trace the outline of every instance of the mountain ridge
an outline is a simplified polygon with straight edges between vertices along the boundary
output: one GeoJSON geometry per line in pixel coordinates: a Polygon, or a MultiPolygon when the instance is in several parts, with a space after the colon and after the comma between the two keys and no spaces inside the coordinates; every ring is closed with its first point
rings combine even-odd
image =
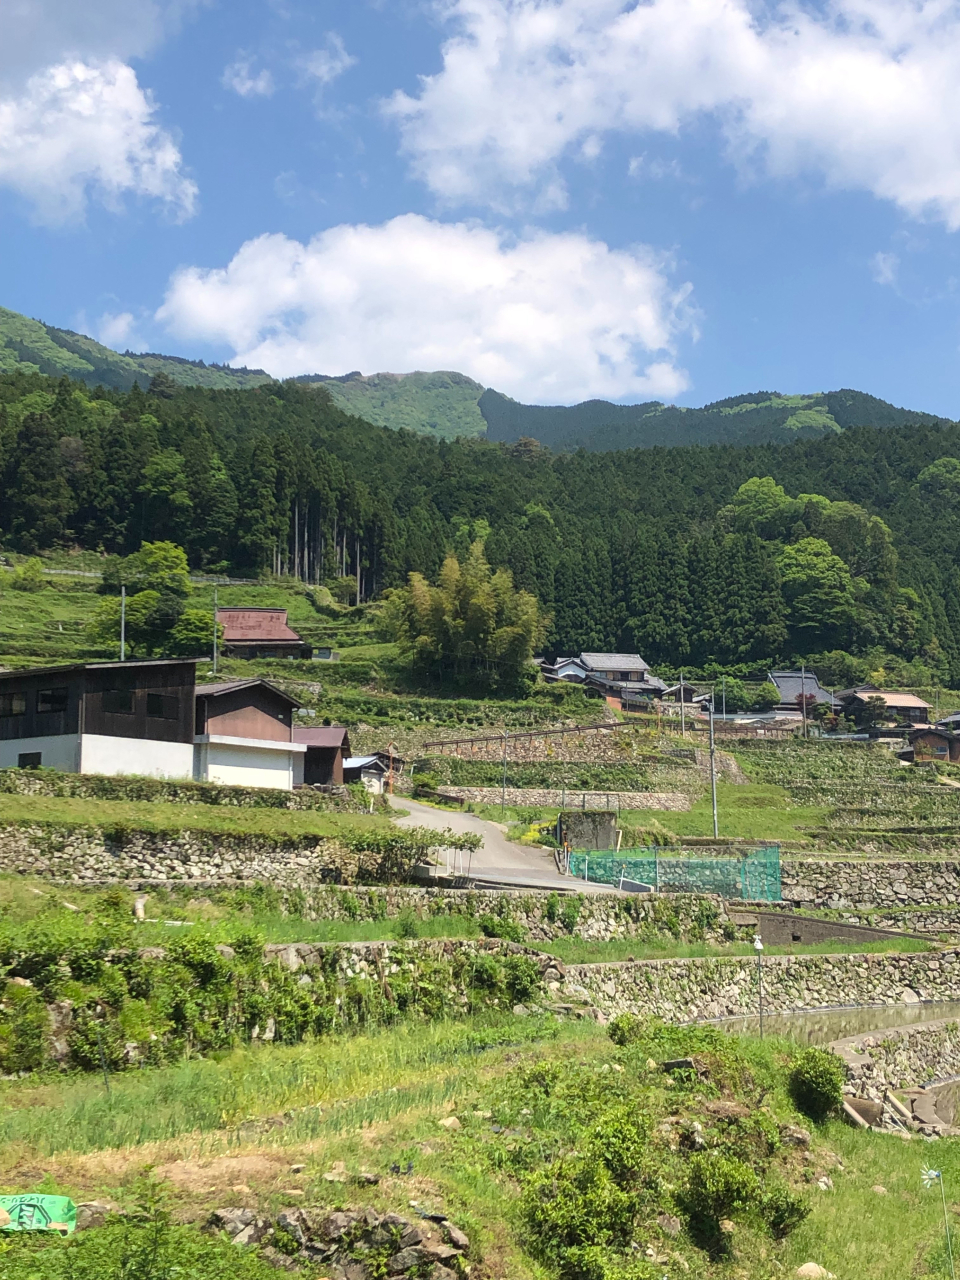
{"type": "MultiPolygon", "coordinates": [[[[854,389],[791,395],[765,390],[728,397],[695,409],[654,400],[626,406],[594,398],[573,406],[523,404],[454,370],[399,372],[300,375],[291,381],[325,388],[337,408],[382,427],[409,430],[441,439],[480,438],[509,445],[529,437],[556,452],[604,452],[656,446],[777,443],[838,433],[855,426],[886,427],[944,422],[940,416],[901,408],[854,389]]],[[[117,352],[85,335],[52,326],[0,307],[0,372],[24,371],[71,378],[121,391],[130,390],[136,381],[145,387],[160,373],[180,385],[219,389],[241,389],[275,382],[267,372],[154,353],[117,352]]]]}

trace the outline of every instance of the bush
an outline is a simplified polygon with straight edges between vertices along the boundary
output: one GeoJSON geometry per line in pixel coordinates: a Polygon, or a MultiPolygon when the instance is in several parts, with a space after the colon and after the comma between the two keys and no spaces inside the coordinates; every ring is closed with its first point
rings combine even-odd
{"type": "Polygon", "coordinates": [[[397,915],[393,928],[394,936],[399,939],[417,939],[420,935],[420,928],[419,921],[414,911],[410,907],[406,907],[397,915]]]}
{"type": "Polygon", "coordinates": [[[826,1120],[828,1116],[839,1110],[844,1100],[844,1065],[838,1057],[824,1048],[807,1048],[797,1059],[790,1071],[790,1094],[797,1108],[813,1120],[826,1120]]]}
{"type": "Polygon", "coordinates": [[[505,963],[505,981],[507,990],[514,1003],[521,1003],[537,992],[541,982],[539,964],[530,956],[510,956],[505,963]]]}
{"type": "Polygon", "coordinates": [[[565,898],[560,913],[560,922],[567,931],[572,934],[576,927],[580,915],[581,901],[579,894],[565,898]]]}
{"type": "Polygon", "coordinates": [[[526,939],[526,931],[520,923],[507,917],[499,917],[486,913],[479,917],[478,922],[481,931],[486,937],[503,939],[521,944],[526,939]]]}
{"type": "Polygon", "coordinates": [[[14,590],[33,593],[43,590],[48,584],[43,574],[43,567],[41,561],[37,558],[31,558],[14,570],[7,581],[10,588],[14,590]]]}
{"type": "Polygon", "coordinates": [[[614,1043],[622,1047],[633,1043],[641,1037],[645,1028],[644,1020],[632,1013],[626,1012],[616,1016],[610,1023],[608,1027],[608,1036],[614,1043]]]}
{"type": "Polygon", "coordinates": [[[782,1239],[798,1227],[806,1218],[811,1210],[801,1196],[793,1192],[784,1184],[776,1184],[765,1192],[761,1206],[761,1214],[771,1233],[776,1239],[782,1239]]]}
{"type": "Polygon", "coordinates": [[[805,1050],[799,1055],[790,1072],[789,1085],[791,1096],[798,1109],[814,1121],[822,1121],[841,1108],[843,1098],[844,1068],[839,1057],[827,1050],[812,1047],[805,1050]]]}
{"type": "Polygon", "coordinates": [[[760,1181],[756,1173],[749,1165],[734,1157],[713,1151],[694,1155],[690,1161],[686,1184],[683,1190],[683,1200],[691,1219],[699,1219],[703,1226],[717,1227],[721,1219],[734,1217],[745,1212],[758,1203],[761,1195],[760,1181]]]}

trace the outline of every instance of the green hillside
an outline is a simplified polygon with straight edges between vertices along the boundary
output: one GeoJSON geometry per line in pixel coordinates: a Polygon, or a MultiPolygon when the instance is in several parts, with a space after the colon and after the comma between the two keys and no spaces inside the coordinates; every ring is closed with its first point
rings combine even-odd
{"type": "Polygon", "coordinates": [[[487,439],[507,443],[530,437],[560,453],[582,448],[595,452],[641,447],[718,444],[751,445],[830,435],[855,426],[889,427],[935,423],[935,415],[898,408],[880,399],[852,390],[786,396],[772,391],[728,398],[700,408],[683,408],[654,401],[633,405],[618,405],[595,399],[571,407],[525,405],[488,388],[480,398],[479,407],[487,426],[487,439]]]}
{"type": "Polygon", "coordinates": [[[295,381],[323,384],[339,407],[376,425],[396,429],[404,428],[447,439],[485,435],[487,426],[477,404],[484,390],[482,385],[457,372],[438,371],[403,374],[382,373],[365,376],[356,372],[339,377],[303,376],[295,381]]]}
{"type": "Polygon", "coordinates": [[[219,389],[252,387],[272,380],[263,370],[237,369],[151,353],[118,353],[86,336],[53,327],[0,307],[0,373],[17,371],[46,374],[55,377],[65,375],[91,386],[99,385],[119,390],[130,390],[136,381],[145,388],[156,373],[163,373],[179,384],[219,389]]]}

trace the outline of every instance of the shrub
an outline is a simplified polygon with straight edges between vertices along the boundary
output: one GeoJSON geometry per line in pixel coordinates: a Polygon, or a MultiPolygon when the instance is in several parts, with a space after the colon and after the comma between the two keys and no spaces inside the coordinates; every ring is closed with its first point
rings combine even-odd
{"type": "Polygon", "coordinates": [[[805,1220],[811,1210],[801,1196],[793,1192],[784,1184],[776,1184],[767,1190],[762,1198],[761,1214],[774,1238],[780,1239],[789,1234],[805,1220]]]}
{"type": "Polygon", "coordinates": [[[524,942],[526,935],[526,931],[520,923],[507,917],[499,917],[486,913],[480,916],[478,920],[479,927],[484,935],[491,938],[499,938],[518,943],[524,942]]]}
{"type": "Polygon", "coordinates": [[[686,1184],[683,1190],[683,1199],[689,1216],[694,1220],[699,1219],[702,1226],[715,1227],[722,1218],[730,1218],[744,1213],[759,1202],[761,1194],[760,1182],[756,1173],[749,1165],[734,1157],[712,1151],[693,1155],[689,1163],[686,1184]]]}
{"type": "Polygon", "coordinates": [[[37,558],[31,558],[13,571],[8,580],[8,584],[11,589],[24,592],[38,592],[42,590],[48,585],[43,573],[42,562],[37,558]]]}
{"type": "Polygon", "coordinates": [[[393,928],[394,936],[400,939],[414,939],[420,937],[420,928],[418,919],[411,907],[406,907],[397,915],[393,928]]]}
{"type": "Polygon", "coordinates": [[[539,965],[531,956],[510,956],[505,963],[505,981],[508,993],[515,1003],[521,1003],[537,992],[541,981],[539,965]]]}
{"type": "Polygon", "coordinates": [[[579,894],[565,898],[560,913],[560,922],[569,933],[574,933],[579,917],[581,908],[581,902],[579,894]]]}
{"type": "Polygon", "coordinates": [[[642,1036],[644,1028],[644,1020],[632,1013],[626,1012],[618,1015],[611,1021],[608,1027],[608,1037],[616,1044],[622,1047],[633,1043],[642,1036]]]}
{"type": "Polygon", "coordinates": [[[799,1110],[815,1121],[822,1121],[842,1106],[845,1072],[841,1060],[834,1053],[815,1047],[803,1050],[794,1063],[789,1076],[789,1087],[792,1099],[799,1110]]]}
{"type": "Polygon", "coordinates": [[[560,905],[559,896],[556,891],[552,891],[548,897],[545,908],[545,913],[547,920],[551,923],[556,923],[560,912],[560,905]]]}

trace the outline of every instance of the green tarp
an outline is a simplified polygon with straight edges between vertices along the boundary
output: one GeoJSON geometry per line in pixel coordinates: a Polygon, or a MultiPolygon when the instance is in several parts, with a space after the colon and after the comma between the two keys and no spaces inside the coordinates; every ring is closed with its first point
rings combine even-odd
{"type": "Polygon", "coordinates": [[[8,1231],[56,1231],[62,1234],[72,1234],[76,1227],[76,1204],[68,1197],[32,1193],[0,1197],[0,1206],[11,1218],[1,1229],[8,1231]]]}

